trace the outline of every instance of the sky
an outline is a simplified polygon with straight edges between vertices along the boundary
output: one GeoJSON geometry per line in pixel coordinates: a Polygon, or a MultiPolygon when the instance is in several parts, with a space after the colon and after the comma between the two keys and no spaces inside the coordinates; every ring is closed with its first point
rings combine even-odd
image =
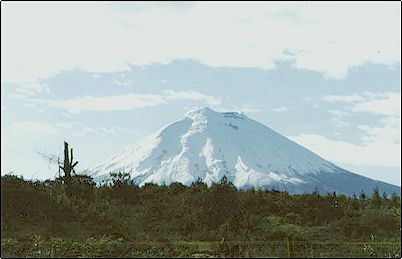
{"type": "Polygon", "coordinates": [[[111,156],[171,122],[182,118],[187,111],[195,106],[207,106],[217,111],[238,111],[266,125],[341,167],[365,176],[401,186],[401,2],[302,2],[77,2],[3,2],[1,10],[1,175],[12,173],[35,179],[53,178],[57,173],[57,167],[44,159],[39,153],[61,155],[64,140],[69,142],[79,163],[76,169],[83,170],[111,156]]]}

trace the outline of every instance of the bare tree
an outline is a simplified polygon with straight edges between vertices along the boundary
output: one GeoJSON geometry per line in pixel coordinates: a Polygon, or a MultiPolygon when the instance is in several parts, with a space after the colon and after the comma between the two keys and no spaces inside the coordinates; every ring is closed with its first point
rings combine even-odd
{"type": "MultiPolygon", "coordinates": [[[[58,171],[57,176],[58,177],[62,176],[61,175],[60,167],[62,164],[60,160],[60,156],[54,153],[52,153],[45,151],[37,151],[35,152],[45,160],[48,162],[49,169],[51,165],[53,165],[57,166],[58,171]]],[[[55,176],[53,177],[56,177],[56,173],[55,176]]]]}

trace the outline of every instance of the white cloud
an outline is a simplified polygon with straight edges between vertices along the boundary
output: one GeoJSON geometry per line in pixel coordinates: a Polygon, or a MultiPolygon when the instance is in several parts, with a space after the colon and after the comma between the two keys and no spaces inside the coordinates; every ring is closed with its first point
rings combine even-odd
{"type": "Polygon", "coordinates": [[[23,131],[36,134],[52,135],[58,133],[57,128],[47,123],[40,122],[36,121],[15,121],[10,124],[10,126],[15,129],[23,131]]]}
{"type": "Polygon", "coordinates": [[[259,113],[263,111],[258,107],[254,105],[245,103],[247,104],[238,105],[222,106],[220,106],[214,107],[214,110],[220,112],[230,112],[249,113],[259,113]]]}
{"type": "Polygon", "coordinates": [[[400,138],[400,127],[388,125],[386,125],[379,127],[372,127],[365,125],[359,125],[358,128],[366,132],[366,135],[361,137],[365,142],[369,144],[373,142],[386,144],[387,143],[395,144],[400,146],[401,139],[400,138]]]}
{"type": "Polygon", "coordinates": [[[350,123],[342,120],[338,117],[335,116],[330,119],[333,123],[334,123],[336,127],[349,127],[350,125],[350,123]]]}
{"type": "MultiPolygon", "coordinates": [[[[339,110],[331,110],[331,109],[327,111],[332,115],[332,116],[330,120],[333,122],[336,127],[348,127],[352,125],[348,122],[344,120],[344,117],[352,115],[350,113],[345,111],[339,110]]],[[[340,135],[339,133],[335,135],[340,135]]]]}
{"type": "Polygon", "coordinates": [[[35,97],[37,95],[44,92],[49,92],[50,90],[48,86],[44,84],[34,83],[21,83],[13,86],[13,92],[8,94],[7,96],[12,99],[17,100],[28,100],[28,101],[35,97]]]}
{"type": "Polygon", "coordinates": [[[102,136],[115,135],[121,133],[125,133],[132,132],[128,129],[123,127],[116,126],[108,127],[92,127],[86,126],[80,129],[76,128],[73,123],[63,122],[51,124],[43,122],[35,121],[13,121],[10,125],[13,129],[30,133],[44,135],[53,135],[59,133],[61,129],[68,129],[69,131],[73,130],[70,135],[77,136],[85,136],[89,135],[102,136]]]}
{"type": "Polygon", "coordinates": [[[115,79],[114,78],[113,83],[117,85],[129,86],[134,84],[135,82],[133,80],[129,79],[119,80],[120,79],[115,79]]]}
{"type": "MultiPolygon", "coordinates": [[[[297,136],[291,136],[290,138],[295,141],[319,154],[328,160],[340,163],[362,166],[401,166],[401,160],[401,97],[400,93],[389,92],[379,93],[364,92],[362,95],[338,96],[333,96],[332,100],[343,102],[353,102],[351,112],[357,113],[371,113],[383,116],[379,126],[358,125],[356,129],[364,132],[360,138],[362,143],[359,145],[337,140],[331,140],[324,136],[315,134],[301,134],[297,136]]],[[[351,115],[349,112],[333,110],[328,111],[335,116],[330,119],[339,127],[352,126],[347,122],[341,121],[338,117],[351,115]]]]}
{"type": "Polygon", "coordinates": [[[285,106],[281,106],[279,107],[278,107],[270,109],[270,111],[276,112],[280,113],[278,112],[281,112],[289,111],[289,108],[285,106]]]}
{"type": "Polygon", "coordinates": [[[73,132],[73,135],[78,136],[94,135],[99,136],[115,135],[119,133],[119,132],[123,132],[126,133],[131,131],[129,129],[116,126],[112,126],[114,127],[84,127],[82,130],[73,132]]]}
{"type": "Polygon", "coordinates": [[[395,142],[393,136],[383,138],[382,134],[396,134],[393,128],[390,133],[390,128],[362,128],[371,134],[370,138],[366,138],[366,144],[358,145],[338,140],[333,140],[329,139],[324,136],[315,134],[301,134],[297,136],[290,136],[289,138],[318,154],[324,158],[332,162],[362,166],[401,166],[401,144],[395,142]]]}
{"type": "Polygon", "coordinates": [[[349,112],[338,110],[330,110],[332,109],[328,110],[328,112],[335,116],[340,117],[345,116],[349,116],[350,114],[349,112]]]}
{"type": "Polygon", "coordinates": [[[156,106],[156,105],[165,104],[166,102],[160,95],[144,94],[138,94],[130,93],[125,95],[113,96],[97,97],[91,96],[77,97],[72,99],[64,100],[60,100],[50,101],[47,103],[51,106],[67,110],[71,113],[78,113],[82,111],[105,111],[128,110],[156,106]]]}
{"type": "MultiPolygon", "coordinates": [[[[346,126],[345,122],[340,121],[340,117],[351,115],[351,113],[370,113],[374,114],[383,115],[382,123],[385,125],[389,125],[392,120],[393,125],[399,125],[394,122],[398,119],[400,122],[401,110],[401,94],[396,92],[379,92],[375,93],[371,92],[363,92],[362,94],[344,95],[345,96],[335,95],[328,95],[323,97],[323,100],[327,102],[341,102],[352,103],[351,106],[350,111],[332,110],[327,111],[334,116],[330,119],[337,124],[342,123],[346,126]]],[[[400,125],[399,128],[400,131],[400,125]]]]}
{"type": "Polygon", "coordinates": [[[352,110],[355,112],[368,112],[372,113],[385,115],[390,116],[401,116],[401,94],[399,93],[390,92],[380,95],[381,97],[377,99],[356,103],[352,110]]]}
{"type": "Polygon", "coordinates": [[[73,128],[74,125],[72,123],[68,123],[62,122],[64,123],[56,123],[55,125],[60,128],[73,128]]]}
{"type": "Polygon", "coordinates": [[[168,90],[164,91],[164,95],[165,94],[164,98],[168,100],[205,100],[208,105],[213,106],[220,105],[221,103],[220,98],[213,96],[204,95],[204,94],[191,90],[183,91],[179,91],[168,90]]]}
{"type": "Polygon", "coordinates": [[[353,95],[338,96],[334,95],[328,95],[323,97],[323,100],[327,102],[345,102],[349,103],[350,102],[363,101],[364,99],[363,97],[357,94],[353,94],[353,95]]]}
{"type": "Polygon", "coordinates": [[[344,95],[327,95],[322,98],[323,101],[328,102],[338,102],[355,103],[359,103],[355,107],[362,105],[364,107],[358,107],[353,111],[361,111],[376,112],[376,110],[380,110],[380,114],[382,108],[386,107],[390,107],[394,109],[398,109],[398,103],[400,103],[401,97],[400,93],[396,92],[372,92],[366,91],[360,94],[344,95]],[[371,106],[368,111],[366,107],[367,105],[371,106]],[[372,108],[373,105],[377,106],[374,109],[372,108]],[[379,107],[380,109],[375,109],[379,107]],[[365,103],[368,102],[368,104],[365,103]]]}
{"type": "MultiPolygon", "coordinates": [[[[237,109],[239,112],[248,113],[260,113],[263,111],[259,108],[255,107],[251,105],[244,105],[237,109]]],[[[236,110],[235,108],[234,110],[236,110]]]]}
{"type": "Polygon", "coordinates": [[[11,93],[7,95],[10,98],[16,100],[26,100],[29,98],[26,95],[17,93],[11,93]]]}
{"type": "Polygon", "coordinates": [[[389,64],[400,62],[401,27],[400,2],[374,2],[362,4],[333,2],[326,4],[311,2],[271,2],[267,3],[255,2],[222,4],[206,2],[197,2],[183,9],[178,5],[168,8],[162,3],[151,7],[135,3],[130,3],[119,9],[119,3],[100,2],[58,3],[47,2],[22,4],[8,2],[1,7],[2,65],[2,80],[8,82],[23,81],[33,82],[42,77],[48,77],[60,71],[76,67],[95,72],[120,71],[128,68],[127,63],[144,64],[155,62],[167,62],[179,58],[193,58],[212,66],[231,66],[273,68],[275,59],[293,59],[297,67],[321,72],[334,77],[343,77],[349,68],[363,64],[367,62],[389,64]]]}
{"type": "Polygon", "coordinates": [[[54,100],[50,101],[44,100],[30,100],[36,103],[40,103],[67,110],[69,113],[78,113],[82,111],[106,111],[129,110],[155,106],[168,103],[172,101],[184,100],[205,101],[208,105],[213,106],[221,104],[220,98],[213,96],[203,94],[192,90],[182,91],[165,90],[162,94],[147,94],[129,93],[125,95],[97,97],[93,96],[76,97],[76,98],[65,100],[54,100]]]}
{"type": "Polygon", "coordinates": [[[19,84],[16,89],[16,91],[22,94],[33,96],[39,93],[44,92],[48,92],[49,90],[48,86],[44,84],[36,83],[22,83],[24,84],[19,84]]]}

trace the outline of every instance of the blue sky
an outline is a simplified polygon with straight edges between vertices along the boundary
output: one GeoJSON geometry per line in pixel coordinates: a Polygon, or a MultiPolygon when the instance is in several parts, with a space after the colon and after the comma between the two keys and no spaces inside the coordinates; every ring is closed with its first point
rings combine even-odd
{"type": "Polygon", "coordinates": [[[73,4],[65,3],[7,3],[2,6],[1,159],[1,174],[12,171],[30,178],[42,179],[54,176],[57,170],[36,153],[41,152],[62,154],[62,140],[66,140],[74,147],[80,170],[84,169],[123,149],[170,122],[181,118],[193,106],[204,105],[219,111],[233,110],[242,112],[308,148],[341,167],[372,178],[400,185],[401,79],[400,54],[400,3],[375,2],[362,4],[328,3],[188,3],[85,3],[73,4]]]}

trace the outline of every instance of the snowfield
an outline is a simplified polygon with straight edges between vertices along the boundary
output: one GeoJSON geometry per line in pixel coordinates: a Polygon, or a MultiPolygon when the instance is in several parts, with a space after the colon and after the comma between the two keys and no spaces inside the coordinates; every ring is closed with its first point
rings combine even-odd
{"type": "Polygon", "coordinates": [[[310,151],[260,123],[249,118],[241,113],[232,112],[218,113],[206,107],[197,107],[188,112],[184,118],[168,125],[145,138],[137,144],[110,158],[103,162],[84,171],[92,176],[99,183],[108,181],[110,172],[125,172],[130,173],[132,180],[141,187],[145,183],[168,184],[178,182],[188,185],[199,179],[210,185],[214,182],[219,182],[224,175],[238,188],[244,189],[251,188],[260,188],[282,190],[286,190],[292,193],[300,193],[311,192],[317,189],[322,193],[332,192],[343,193],[348,195],[359,194],[362,190],[369,194],[376,186],[383,192],[400,194],[400,187],[377,181],[346,171],[327,161],[310,151]]]}

